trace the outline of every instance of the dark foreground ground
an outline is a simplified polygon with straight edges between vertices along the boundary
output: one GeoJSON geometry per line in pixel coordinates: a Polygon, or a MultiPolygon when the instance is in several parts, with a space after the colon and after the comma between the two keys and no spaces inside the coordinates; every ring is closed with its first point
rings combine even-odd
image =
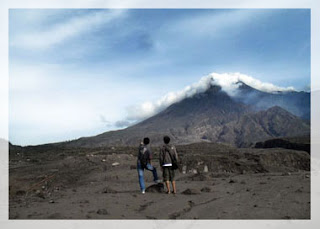
{"type": "MultiPolygon", "coordinates": [[[[108,148],[91,150],[77,149],[35,149],[15,148],[10,150],[10,181],[9,214],[10,219],[310,219],[310,158],[308,152],[283,149],[236,149],[231,147],[214,144],[193,144],[193,145],[177,147],[182,160],[181,171],[177,173],[177,195],[154,191],[140,194],[136,166],[136,148],[108,148]]],[[[153,185],[151,172],[145,171],[146,186],[153,185]]],[[[154,164],[161,174],[157,160],[154,164]]],[[[154,149],[156,157],[158,149],[154,149]]]]}

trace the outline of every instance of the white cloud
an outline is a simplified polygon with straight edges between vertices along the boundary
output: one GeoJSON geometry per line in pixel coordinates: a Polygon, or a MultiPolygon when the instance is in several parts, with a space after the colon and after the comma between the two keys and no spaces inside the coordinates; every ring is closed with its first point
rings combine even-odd
{"type": "Polygon", "coordinates": [[[276,86],[270,83],[266,83],[244,74],[238,73],[225,73],[221,74],[217,73],[212,73],[208,75],[201,78],[198,82],[184,88],[183,90],[175,92],[171,92],[162,97],[158,100],[154,102],[148,101],[141,104],[135,106],[131,106],[127,108],[127,120],[142,120],[152,116],[163,110],[172,104],[180,101],[184,99],[205,91],[212,85],[217,85],[221,86],[222,90],[226,92],[231,96],[235,95],[240,84],[239,83],[240,81],[258,90],[265,92],[271,93],[275,93],[279,91],[291,91],[295,89],[293,87],[289,87],[285,88],[276,86]]]}
{"type": "MultiPolygon", "coordinates": [[[[77,16],[51,26],[48,29],[40,31],[33,31],[26,34],[15,34],[11,40],[10,45],[29,49],[45,49],[50,47],[53,45],[61,43],[75,36],[78,36],[98,26],[100,26],[106,23],[109,23],[118,18],[124,15],[125,10],[114,10],[110,11],[96,11],[83,15],[77,16]]],[[[45,16],[43,15],[38,15],[38,17],[45,16]]]]}

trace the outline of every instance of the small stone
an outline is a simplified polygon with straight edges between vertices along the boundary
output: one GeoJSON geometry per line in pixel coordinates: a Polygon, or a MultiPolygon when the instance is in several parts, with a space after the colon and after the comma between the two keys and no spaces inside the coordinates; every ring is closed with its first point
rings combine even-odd
{"type": "Polygon", "coordinates": [[[193,195],[200,194],[200,191],[195,189],[186,189],[186,190],[182,192],[182,194],[189,195],[193,195]]]}
{"type": "Polygon", "coordinates": [[[20,195],[21,196],[26,194],[26,191],[22,190],[18,190],[16,193],[16,195],[20,195]]]}
{"type": "Polygon", "coordinates": [[[206,166],[205,164],[203,172],[206,173],[208,173],[209,172],[207,164],[206,166]]]}
{"type": "Polygon", "coordinates": [[[55,201],[54,200],[50,200],[49,203],[55,203],[55,201]]]}
{"type": "Polygon", "coordinates": [[[109,214],[107,210],[105,209],[99,209],[97,212],[97,214],[102,215],[108,215],[109,214]]]}
{"type": "Polygon", "coordinates": [[[112,189],[113,188],[105,187],[102,192],[103,193],[117,193],[117,191],[112,189]]]}
{"type": "Polygon", "coordinates": [[[186,174],[187,168],[187,166],[185,164],[182,168],[182,173],[185,174],[186,174]]]}
{"type": "Polygon", "coordinates": [[[113,165],[111,166],[115,166],[113,167],[118,166],[121,164],[119,162],[115,162],[111,164],[113,165]]]}
{"type": "Polygon", "coordinates": [[[211,189],[209,187],[205,187],[201,189],[201,192],[211,192],[211,189]]]}

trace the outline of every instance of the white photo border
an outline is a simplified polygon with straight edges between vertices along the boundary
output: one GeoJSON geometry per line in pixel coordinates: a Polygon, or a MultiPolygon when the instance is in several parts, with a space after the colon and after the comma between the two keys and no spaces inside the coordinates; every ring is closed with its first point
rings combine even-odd
{"type": "Polygon", "coordinates": [[[0,4],[0,48],[1,52],[0,59],[0,67],[1,71],[0,78],[0,138],[8,139],[8,108],[9,104],[8,85],[9,80],[8,59],[9,46],[8,43],[8,19],[9,9],[16,8],[132,8],[234,8],[298,8],[311,9],[311,145],[311,220],[9,220],[8,191],[8,144],[0,139],[0,228],[44,228],[48,229],[65,228],[86,228],[90,227],[107,229],[116,228],[173,228],[177,229],[182,228],[242,228],[246,229],[267,228],[288,228],[292,229],[304,227],[310,229],[320,228],[320,219],[319,215],[320,209],[320,133],[320,70],[319,66],[320,62],[320,1],[314,0],[307,0],[303,1],[293,0],[271,0],[267,1],[239,0],[214,1],[206,0],[201,1],[191,0],[165,0],[159,1],[137,0],[58,0],[54,1],[46,0],[2,0],[0,4]]]}

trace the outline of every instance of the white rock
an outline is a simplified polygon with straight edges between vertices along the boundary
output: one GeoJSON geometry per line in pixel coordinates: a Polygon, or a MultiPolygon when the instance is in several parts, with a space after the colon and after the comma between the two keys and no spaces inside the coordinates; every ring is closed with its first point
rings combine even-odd
{"type": "Polygon", "coordinates": [[[203,172],[206,173],[208,173],[208,166],[206,165],[205,164],[203,172]]]}
{"type": "Polygon", "coordinates": [[[182,173],[185,174],[186,174],[187,168],[188,167],[184,165],[182,168],[182,173]]]}
{"type": "Polygon", "coordinates": [[[121,164],[119,162],[116,162],[112,163],[112,166],[119,166],[121,164]]]}

